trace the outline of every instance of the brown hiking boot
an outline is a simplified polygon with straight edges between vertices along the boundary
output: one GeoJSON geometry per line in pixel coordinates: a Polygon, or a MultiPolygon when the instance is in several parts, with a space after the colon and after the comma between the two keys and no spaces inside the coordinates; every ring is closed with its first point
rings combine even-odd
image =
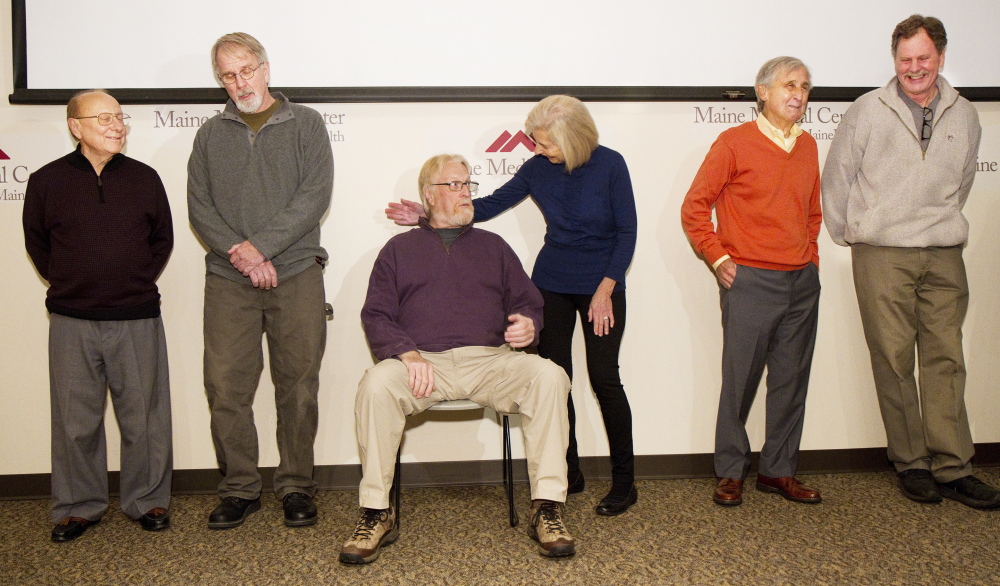
{"type": "Polygon", "coordinates": [[[361,508],[359,521],[349,541],[344,544],[339,555],[339,561],[343,563],[356,564],[363,564],[371,562],[378,558],[380,549],[384,545],[390,544],[398,538],[398,529],[395,522],[395,513],[391,507],[387,509],[377,509],[361,508]]]}
{"type": "Polygon", "coordinates": [[[529,532],[530,536],[538,542],[541,555],[548,557],[563,557],[575,555],[575,541],[566,530],[561,517],[562,503],[546,500],[534,500],[529,515],[531,528],[529,532]]]}

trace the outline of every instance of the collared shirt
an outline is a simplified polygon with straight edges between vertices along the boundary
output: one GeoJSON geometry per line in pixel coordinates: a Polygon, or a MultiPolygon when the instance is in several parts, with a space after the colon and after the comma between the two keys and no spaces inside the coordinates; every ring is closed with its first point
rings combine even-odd
{"type": "MultiPolygon", "coordinates": [[[[929,134],[927,138],[923,138],[924,112],[924,107],[917,103],[905,94],[901,86],[897,84],[897,94],[908,108],[913,116],[916,131],[916,135],[920,140],[922,149],[926,152],[930,138],[929,134]]],[[[936,116],[941,97],[941,93],[938,89],[935,96],[928,105],[927,109],[931,110],[930,117],[927,122],[933,125],[934,116],[936,116]]]]}
{"type": "Polygon", "coordinates": [[[774,143],[787,152],[791,152],[796,142],[797,137],[801,135],[803,131],[797,124],[793,124],[786,139],[783,132],[775,126],[762,114],[757,117],[756,121],[759,129],[766,136],[774,143]]]}

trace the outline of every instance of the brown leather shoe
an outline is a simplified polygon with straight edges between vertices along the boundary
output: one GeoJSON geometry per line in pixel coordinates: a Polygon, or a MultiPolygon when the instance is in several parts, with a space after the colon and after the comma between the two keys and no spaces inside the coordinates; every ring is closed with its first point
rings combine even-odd
{"type": "Polygon", "coordinates": [[[814,504],[822,501],[819,491],[802,485],[795,477],[787,477],[773,478],[758,474],[756,484],[756,489],[763,492],[776,493],[788,500],[796,502],[814,504]]]}
{"type": "Polygon", "coordinates": [[[719,481],[713,495],[713,500],[717,505],[730,506],[740,505],[742,502],[743,480],[732,478],[724,478],[719,481]]]}

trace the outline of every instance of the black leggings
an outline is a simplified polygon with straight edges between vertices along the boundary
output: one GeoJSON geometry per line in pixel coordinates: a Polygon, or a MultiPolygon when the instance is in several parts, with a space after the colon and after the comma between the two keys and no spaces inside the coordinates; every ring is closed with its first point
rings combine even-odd
{"type": "MultiPolygon", "coordinates": [[[[609,444],[613,483],[617,485],[631,485],[634,481],[634,459],[631,410],[626,394],[620,380],[618,358],[626,317],[626,300],[624,291],[613,293],[611,297],[615,324],[608,335],[599,337],[594,334],[593,324],[586,320],[592,295],[557,293],[540,289],[544,300],[544,326],[540,334],[539,355],[561,366],[572,381],[572,342],[578,313],[583,323],[587,365],[591,385],[599,402],[609,444]]],[[[571,393],[568,402],[569,434],[569,446],[567,451],[568,477],[572,479],[579,475],[579,459],[575,434],[575,411],[571,393]]]]}

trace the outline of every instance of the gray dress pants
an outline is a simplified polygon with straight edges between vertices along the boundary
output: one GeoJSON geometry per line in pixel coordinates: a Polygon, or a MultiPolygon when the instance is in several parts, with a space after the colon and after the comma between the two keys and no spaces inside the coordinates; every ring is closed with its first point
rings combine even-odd
{"type": "Polygon", "coordinates": [[[115,321],[91,321],[50,314],[49,357],[52,437],[52,519],[55,524],[69,516],[98,521],[108,508],[108,478],[104,417],[106,400],[109,390],[121,434],[120,508],[132,519],[137,519],[154,507],[169,508],[172,455],[171,415],[166,344],[161,318],[115,321]]]}
{"type": "Polygon", "coordinates": [[[817,266],[810,264],[801,270],[784,271],[738,266],[737,275],[730,289],[720,288],[724,336],[722,384],[716,430],[715,471],[719,478],[743,478],[749,469],[751,449],[745,427],[765,366],[768,372],[767,379],[765,442],[760,455],[759,473],[771,477],[795,476],[803,424],[806,396],[816,335],[820,286],[817,266]]]}

